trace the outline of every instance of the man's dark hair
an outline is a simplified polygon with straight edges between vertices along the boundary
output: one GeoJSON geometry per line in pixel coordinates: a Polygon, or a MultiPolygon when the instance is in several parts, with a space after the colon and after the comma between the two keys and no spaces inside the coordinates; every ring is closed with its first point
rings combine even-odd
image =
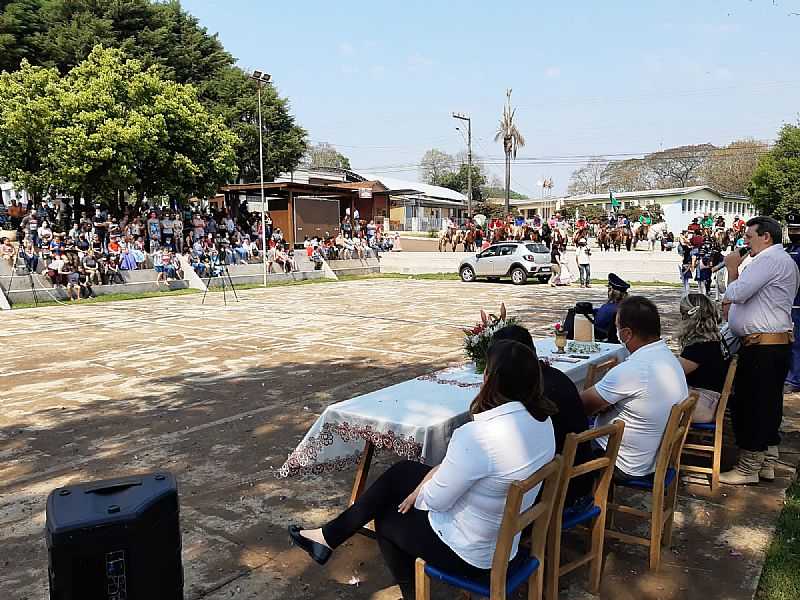
{"type": "Polygon", "coordinates": [[[636,336],[645,339],[660,338],[661,332],[660,317],[656,305],[648,299],[642,296],[630,296],[624,300],[619,304],[617,313],[619,321],[619,328],[630,328],[636,336]]]}
{"type": "Polygon", "coordinates": [[[767,232],[770,236],[773,244],[778,244],[782,243],[782,226],[778,221],[770,217],[762,216],[758,216],[747,221],[746,226],[749,227],[754,226],[759,237],[767,232]]]}
{"type": "Polygon", "coordinates": [[[530,332],[523,326],[513,324],[511,325],[507,325],[495,332],[492,337],[490,344],[490,346],[502,340],[510,340],[518,342],[532,349],[535,355],[536,353],[535,346],[530,332]]]}

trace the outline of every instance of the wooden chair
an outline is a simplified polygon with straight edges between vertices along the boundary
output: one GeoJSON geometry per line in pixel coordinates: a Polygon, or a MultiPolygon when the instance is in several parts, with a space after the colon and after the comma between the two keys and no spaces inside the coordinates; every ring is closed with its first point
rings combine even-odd
{"type": "Polygon", "coordinates": [[[577,434],[572,433],[567,436],[562,455],[563,463],[557,498],[548,535],[545,576],[545,600],[555,600],[558,596],[558,586],[559,578],[590,562],[589,585],[590,591],[596,594],[599,589],[602,569],[604,536],[608,493],[624,428],[622,420],[609,425],[577,434]],[[587,553],[567,564],[561,566],[560,558],[562,533],[578,526],[589,523],[588,528],[590,548],[587,553]],[[564,506],[569,485],[572,480],[588,473],[594,473],[596,477],[593,502],[579,509],[570,507],[565,511],[564,506]],[[588,443],[604,436],[608,436],[606,450],[603,455],[583,464],[575,465],[574,461],[579,444],[588,443]]]}
{"type": "Polygon", "coordinates": [[[684,455],[694,455],[706,457],[711,459],[711,467],[707,467],[692,465],[683,465],[683,471],[710,475],[709,481],[712,494],[716,494],[719,487],[719,478],[721,467],[721,459],[723,440],[723,432],[726,409],[733,386],[737,365],[738,357],[734,356],[731,360],[720,397],[714,421],[707,423],[692,423],[688,433],[688,440],[684,445],[684,455]]]}
{"type": "Polygon", "coordinates": [[[522,481],[512,483],[509,489],[492,564],[489,584],[449,574],[426,563],[423,559],[417,558],[415,572],[416,600],[430,600],[430,577],[435,578],[470,593],[496,600],[504,600],[525,581],[529,580],[528,600],[538,600],[542,599],[543,565],[548,529],[561,475],[562,458],[557,455],[553,460],[538,470],[530,477],[522,481]],[[510,566],[509,561],[514,538],[533,522],[530,556],[522,556],[523,549],[520,544],[518,554],[510,566]],[[539,501],[520,514],[523,496],[541,482],[542,484],[539,501]]]}
{"type": "Polygon", "coordinates": [[[656,459],[655,472],[648,476],[632,478],[624,482],[616,482],[612,480],[608,506],[611,513],[611,526],[613,527],[613,512],[633,515],[641,518],[650,519],[650,537],[640,537],[623,533],[612,529],[607,529],[606,535],[626,543],[638,544],[649,547],[649,564],[651,569],[657,570],[660,564],[662,543],[670,545],[679,478],[680,462],[683,447],[697,400],[697,394],[693,391],[686,400],[672,407],[656,459]],[[644,511],[628,506],[614,503],[615,491],[617,486],[650,491],[652,496],[652,508],[650,512],[644,511]]]}
{"type": "Polygon", "coordinates": [[[584,390],[591,388],[594,385],[611,369],[619,363],[618,359],[613,357],[598,363],[590,365],[584,384],[584,390]]]}

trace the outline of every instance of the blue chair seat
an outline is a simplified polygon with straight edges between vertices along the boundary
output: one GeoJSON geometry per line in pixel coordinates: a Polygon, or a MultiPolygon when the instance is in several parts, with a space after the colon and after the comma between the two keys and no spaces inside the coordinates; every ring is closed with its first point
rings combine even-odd
{"type": "Polygon", "coordinates": [[[691,426],[692,429],[706,431],[716,431],[716,424],[713,422],[710,423],[692,423],[691,426]]]}
{"type": "MultiPolygon", "coordinates": [[[[652,490],[654,486],[654,473],[649,475],[640,477],[636,477],[623,481],[615,481],[615,485],[653,491],[652,490]]],[[[676,473],[675,469],[671,467],[667,469],[665,476],[665,488],[669,486],[676,477],[676,473]]]]}
{"type": "MultiPolygon", "coordinates": [[[[425,571],[428,576],[439,580],[450,585],[487,598],[490,596],[490,588],[487,574],[486,581],[479,581],[450,574],[426,563],[425,571]]],[[[507,574],[506,593],[509,597],[513,591],[529,578],[540,566],[539,560],[534,557],[526,556],[520,559],[524,551],[520,549],[515,559],[511,561],[507,574]]]]}
{"type": "Polygon", "coordinates": [[[574,506],[566,508],[562,514],[562,530],[567,530],[572,528],[579,524],[592,520],[601,514],[601,508],[593,504],[586,506],[574,506]]]}

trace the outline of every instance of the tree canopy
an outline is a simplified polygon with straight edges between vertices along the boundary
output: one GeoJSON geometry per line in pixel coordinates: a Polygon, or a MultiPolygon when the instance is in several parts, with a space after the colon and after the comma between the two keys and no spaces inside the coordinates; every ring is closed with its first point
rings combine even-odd
{"type": "Polygon", "coordinates": [[[442,179],[445,175],[455,173],[456,161],[453,156],[441,150],[433,148],[425,152],[420,162],[420,177],[422,182],[432,185],[441,185],[442,179]]]}
{"type": "Polygon", "coordinates": [[[800,124],[794,125],[786,124],[781,130],[775,146],[760,158],[751,182],[748,189],[753,202],[760,214],[773,216],[783,220],[788,214],[800,212],[800,124]]]}
{"type": "Polygon", "coordinates": [[[347,169],[351,168],[349,158],[338,152],[335,147],[328,143],[321,142],[309,147],[303,160],[305,164],[312,168],[329,167],[347,169]]]}
{"type": "Polygon", "coordinates": [[[139,198],[165,196],[178,200],[194,195],[210,195],[223,183],[236,175],[235,150],[237,140],[218,115],[211,114],[200,102],[193,86],[180,84],[162,78],[156,66],[146,69],[138,60],[128,59],[121,50],[97,46],[86,59],[61,78],[54,68],[32,66],[24,59],[18,71],[0,74],[0,176],[20,182],[36,196],[41,196],[51,186],[86,200],[119,200],[127,193],[139,198]]]}
{"type": "Polygon", "coordinates": [[[637,158],[609,161],[602,157],[593,158],[572,173],[568,190],[571,195],[605,193],[609,191],[625,192],[702,185],[709,185],[722,192],[745,194],[759,157],[767,150],[766,144],[755,140],[737,140],[724,147],[716,147],[710,144],[689,145],[670,148],[637,158]]]}
{"type": "MultiPolygon", "coordinates": [[[[146,0],[0,0],[0,70],[13,71],[18,69],[23,58],[35,66],[53,67],[62,75],[86,59],[97,44],[123,50],[127,55],[140,61],[145,68],[157,67],[162,77],[181,84],[192,84],[196,87],[198,100],[213,113],[220,116],[237,137],[235,149],[237,171],[233,177],[255,181],[259,170],[258,154],[257,84],[235,65],[235,58],[226,51],[216,35],[212,35],[175,0],[160,2],[146,0]]],[[[267,86],[262,89],[265,174],[270,177],[294,168],[306,151],[306,132],[294,123],[287,100],[280,97],[272,86],[267,86]]]]}

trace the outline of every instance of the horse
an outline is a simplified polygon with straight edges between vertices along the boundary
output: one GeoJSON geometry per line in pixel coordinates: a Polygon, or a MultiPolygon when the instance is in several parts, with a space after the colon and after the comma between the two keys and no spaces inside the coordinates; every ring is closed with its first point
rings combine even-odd
{"type": "Polygon", "coordinates": [[[456,252],[456,247],[461,241],[461,232],[449,228],[440,236],[439,243],[439,252],[446,252],[449,244],[452,248],[452,252],[456,252]]]}
{"type": "Polygon", "coordinates": [[[600,230],[597,235],[597,242],[600,249],[604,251],[609,251],[611,246],[609,233],[606,226],[601,226],[600,230]]]}
{"type": "Polygon", "coordinates": [[[470,252],[475,251],[475,230],[471,228],[462,234],[462,241],[464,248],[464,252],[470,252]]]}
{"type": "Polygon", "coordinates": [[[622,228],[613,228],[609,233],[610,246],[617,252],[621,251],[623,240],[624,234],[622,228]]]}
{"type": "Polygon", "coordinates": [[[624,242],[627,251],[631,251],[632,247],[634,243],[634,236],[632,231],[630,225],[629,225],[622,228],[622,238],[624,242]]]}
{"type": "Polygon", "coordinates": [[[650,252],[655,250],[656,243],[662,239],[667,230],[667,223],[663,221],[648,227],[647,236],[650,252]]]}

